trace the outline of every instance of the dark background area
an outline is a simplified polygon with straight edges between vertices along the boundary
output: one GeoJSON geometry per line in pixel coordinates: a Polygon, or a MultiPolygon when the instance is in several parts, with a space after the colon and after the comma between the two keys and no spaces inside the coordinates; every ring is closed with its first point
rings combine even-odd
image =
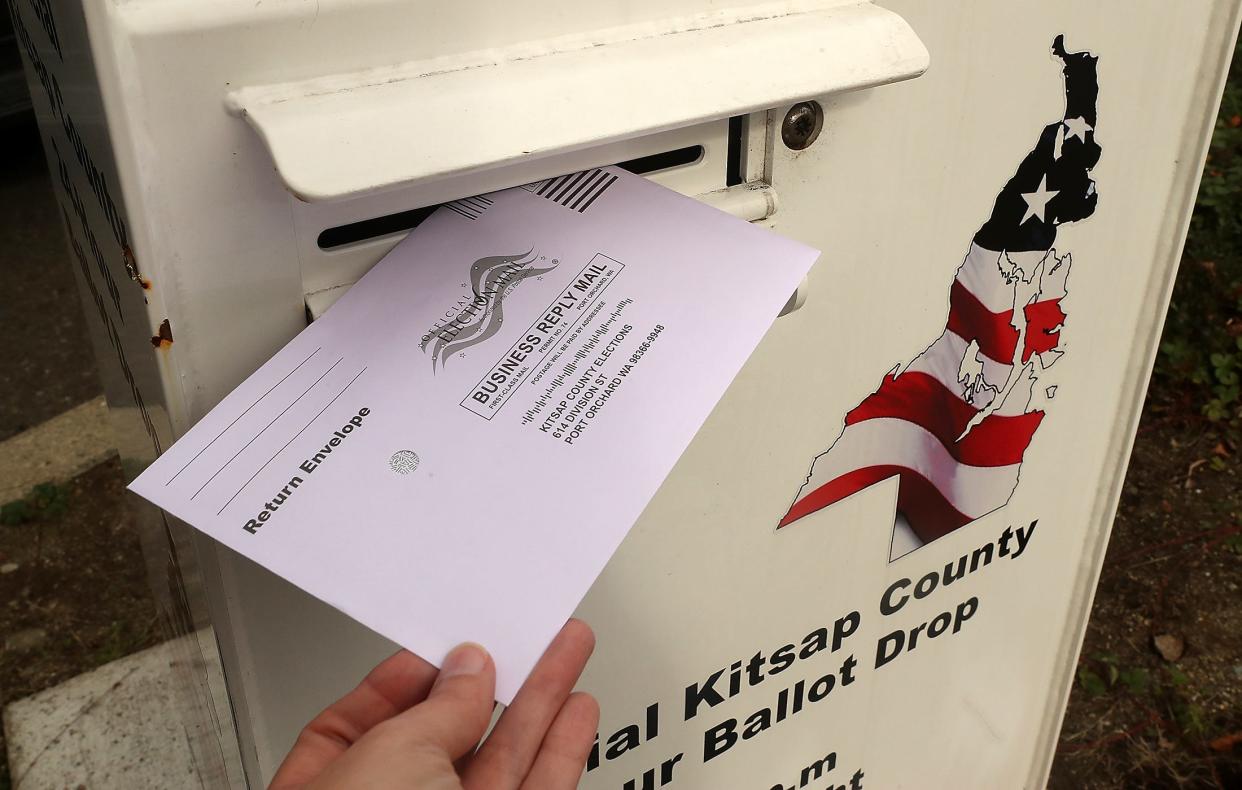
{"type": "MultiPolygon", "coordinates": [[[[1051,788],[1242,788],[1242,493],[1239,489],[1242,397],[1242,74],[1235,63],[1220,114],[1174,296],[1085,642],[1050,784],[1051,788]]],[[[144,581],[137,537],[128,529],[120,467],[113,459],[63,485],[45,485],[0,512],[0,584],[0,706],[158,641],[156,614],[144,581]]],[[[101,394],[95,365],[36,128],[27,113],[0,120],[0,251],[0,337],[4,337],[4,386],[0,388],[0,441],[101,394]]],[[[0,790],[10,787],[6,761],[0,759],[0,790]]]]}
{"type": "Polygon", "coordinates": [[[4,250],[0,274],[0,335],[3,339],[5,385],[0,388],[0,442],[101,394],[94,355],[87,336],[87,325],[72,274],[65,236],[46,167],[37,127],[27,115],[0,127],[0,153],[5,162],[0,180],[0,250],[4,250]]]}

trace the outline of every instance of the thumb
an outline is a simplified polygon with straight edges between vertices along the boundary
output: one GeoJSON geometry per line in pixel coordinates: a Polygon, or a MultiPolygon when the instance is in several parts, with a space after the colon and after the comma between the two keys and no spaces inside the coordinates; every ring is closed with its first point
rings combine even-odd
{"type": "Polygon", "coordinates": [[[405,711],[393,720],[394,728],[399,728],[407,738],[418,744],[443,752],[453,761],[471,751],[483,737],[491,718],[494,704],[495,666],[488,654],[479,644],[467,643],[453,649],[445,659],[438,676],[427,700],[405,711]]]}

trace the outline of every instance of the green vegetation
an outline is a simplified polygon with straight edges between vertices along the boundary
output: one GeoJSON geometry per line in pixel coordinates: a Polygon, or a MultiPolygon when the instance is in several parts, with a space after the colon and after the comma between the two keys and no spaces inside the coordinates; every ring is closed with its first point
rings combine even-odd
{"type": "Polygon", "coordinates": [[[25,498],[10,502],[0,507],[0,524],[7,526],[15,526],[57,517],[63,514],[67,508],[68,502],[66,489],[54,483],[44,483],[35,486],[25,498]]]}
{"type": "Polygon", "coordinates": [[[1147,693],[1151,687],[1151,678],[1145,669],[1138,667],[1124,667],[1116,656],[1109,654],[1102,654],[1089,661],[1081,661],[1077,677],[1079,686],[1091,696],[1098,696],[1115,691],[1141,695],[1147,693]]]}
{"type": "MultiPolygon", "coordinates": [[[[1189,753],[1201,751],[1201,744],[1212,732],[1210,715],[1191,695],[1191,679],[1173,663],[1154,674],[1141,667],[1127,667],[1113,654],[1101,654],[1080,660],[1077,681],[1079,688],[1092,698],[1110,695],[1115,698],[1126,697],[1150,714],[1146,720],[1122,732],[1125,738],[1149,735],[1163,740],[1170,737],[1182,743],[1189,753]]],[[[1116,739],[1104,738],[1099,745],[1116,739]]]]}
{"type": "Polygon", "coordinates": [[[1169,314],[1156,371],[1156,385],[1170,385],[1209,419],[1222,424],[1234,435],[1242,425],[1242,59],[1235,57],[1223,98],[1191,223],[1184,259],[1169,314]]]}

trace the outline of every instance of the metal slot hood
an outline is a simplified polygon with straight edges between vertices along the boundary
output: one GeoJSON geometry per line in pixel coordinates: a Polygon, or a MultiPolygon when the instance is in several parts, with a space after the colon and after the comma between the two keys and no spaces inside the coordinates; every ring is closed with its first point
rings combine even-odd
{"type": "Polygon", "coordinates": [[[918,76],[928,67],[928,50],[900,16],[865,1],[755,6],[717,14],[600,31],[592,35],[530,42],[517,46],[283,84],[246,86],[227,95],[227,109],[249,121],[269,148],[278,173],[292,194],[307,202],[334,200],[469,173],[834,93],[870,87],[918,76]]]}

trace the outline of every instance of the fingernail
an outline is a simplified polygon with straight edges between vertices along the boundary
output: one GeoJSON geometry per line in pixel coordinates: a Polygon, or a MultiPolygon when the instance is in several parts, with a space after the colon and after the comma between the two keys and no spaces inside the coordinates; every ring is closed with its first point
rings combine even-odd
{"type": "Polygon", "coordinates": [[[439,679],[465,675],[475,675],[483,671],[488,659],[488,654],[481,646],[473,643],[465,643],[453,649],[445,659],[441,668],[439,679]]]}

